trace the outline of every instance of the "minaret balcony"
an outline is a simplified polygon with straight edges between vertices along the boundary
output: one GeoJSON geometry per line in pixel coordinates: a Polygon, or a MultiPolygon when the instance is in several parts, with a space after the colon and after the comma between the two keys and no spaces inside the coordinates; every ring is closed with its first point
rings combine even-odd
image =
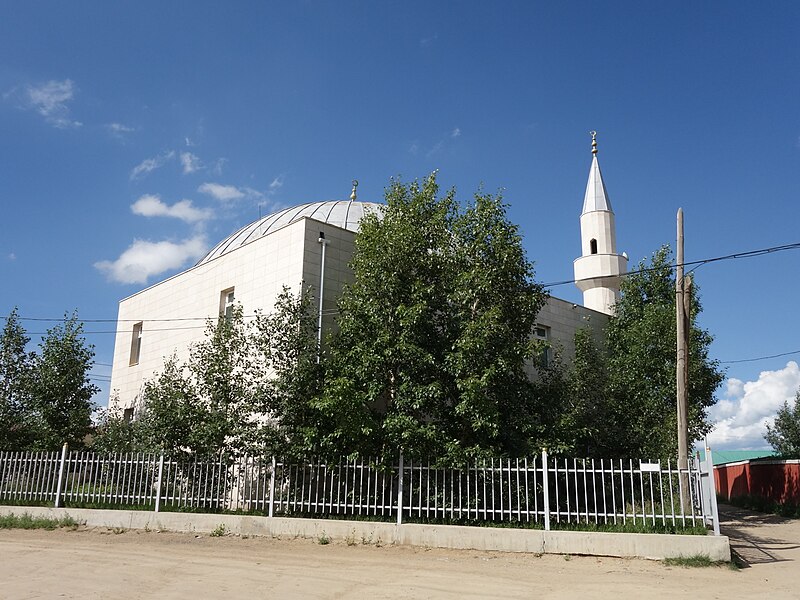
{"type": "Polygon", "coordinates": [[[583,291],[597,287],[606,287],[619,289],[619,277],[627,271],[627,259],[624,255],[612,254],[593,254],[577,258],[574,262],[574,275],[577,287],[583,291]]]}

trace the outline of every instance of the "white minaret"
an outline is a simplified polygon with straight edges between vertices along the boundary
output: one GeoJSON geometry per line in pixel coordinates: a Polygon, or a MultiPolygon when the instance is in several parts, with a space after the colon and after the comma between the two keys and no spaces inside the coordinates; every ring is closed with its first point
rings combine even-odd
{"type": "Polygon", "coordinates": [[[615,305],[619,298],[620,288],[620,276],[626,272],[628,256],[617,254],[616,246],[615,219],[602,177],[597,158],[596,132],[592,131],[592,162],[586,189],[582,212],[580,218],[582,255],[574,261],[574,274],[577,286],[583,292],[584,300],[583,304],[588,308],[608,314],[613,314],[615,305]]]}

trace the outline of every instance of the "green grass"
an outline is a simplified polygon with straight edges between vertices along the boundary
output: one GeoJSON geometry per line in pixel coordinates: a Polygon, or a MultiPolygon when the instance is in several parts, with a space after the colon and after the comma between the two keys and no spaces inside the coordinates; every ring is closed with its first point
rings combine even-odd
{"type": "Polygon", "coordinates": [[[666,534],[695,535],[708,535],[708,529],[703,525],[692,525],[688,522],[685,526],[679,523],[673,524],[669,522],[662,524],[657,521],[655,525],[650,520],[643,523],[640,518],[635,521],[629,520],[625,523],[620,522],[615,523],[551,523],[551,530],[579,531],[613,533],[666,534]]]}
{"type": "MultiPolygon", "coordinates": [[[[630,517],[625,524],[620,518],[617,523],[597,523],[591,522],[571,523],[551,521],[551,530],[580,531],[618,533],[644,533],[698,535],[708,535],[708,529],[700,523],[693,525],[687,521],[686,526],[677,521],[674,525],[669,521],[663,523],[656,519],[655,525],[649,518],[644,521],[640,516],[635,521],[630,517]]],[[[403,515],[403,524],[453,525],[473,527],[480,527],[541,530],[545,527],[543,522],[517,520],[497,521],[486,521],[471,519],[430,518],[403,515]]],[[[380,515],[322,514],[299,512],[289,513],[280,516],[300,518],[312,518],[318,520],[341,520],[363,522],[396,522],[396,516],[380,515]]],[[[242,514],[260,515],[265,513],[255,511],[242,514]]]]}
{"type": "Polygon", "coordinates": [[[0,497],[0,505],[7,506],[13,506],[36,507],[43,506],[53,507],[53,502],[49,500],[19,499],[4,498],[0,497]]]}
{"type": "Polygon", "coordinates": [[[708,555],[702,554],[695,554],[697,555],[673,557],[664,559],[663,564],[667,566],[674,566],[688,568],[701,568],[727,566],[732,568],[736,568],[735,563],[731,563],[724,561],[713,561],[708,555]]]}
{"type": "Polygon", "coordinates": [[[26,512],[21,515],[10,514],[6,515],[0,515],[0,529],[40,529],[53,530],[59,528],[68,528],[75,529],[81,524],[68,515],[60,518],[39,517],[35,517],[26,512]]]}

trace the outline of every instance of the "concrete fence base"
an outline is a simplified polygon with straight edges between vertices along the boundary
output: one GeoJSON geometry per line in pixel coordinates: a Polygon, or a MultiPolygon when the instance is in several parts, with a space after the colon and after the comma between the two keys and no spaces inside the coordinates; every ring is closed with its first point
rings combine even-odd
{"type": "Polygon", "coordinates": [[[660,560],[666,558],[706,555],[714,561],[731,561],[729,539],[725,536],[580,532],[440,525],[400,524],[377,522],[234,515],[67,508],[0,506],[0,514],[22,514],[58,518],[68,515],[90,527],[99,527],[184,532],[211,533],[223,525],[226,532],[236,535],[318,539],[326,537],[333,541],[355,540],[359,543],[393,544],[437,548],[485,550],[490,551],[632,557],[660,560]]]}

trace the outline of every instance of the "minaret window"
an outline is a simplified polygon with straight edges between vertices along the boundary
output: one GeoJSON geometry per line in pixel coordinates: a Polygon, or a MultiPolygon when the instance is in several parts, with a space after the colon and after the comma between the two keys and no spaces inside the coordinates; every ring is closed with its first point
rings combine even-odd
{"type": "Polygon", "coordinates": [[[597,254],[598,252],[597,240],[595,239],[591,239],[590,242],[590,253],[593,254],[597,254]]]}

